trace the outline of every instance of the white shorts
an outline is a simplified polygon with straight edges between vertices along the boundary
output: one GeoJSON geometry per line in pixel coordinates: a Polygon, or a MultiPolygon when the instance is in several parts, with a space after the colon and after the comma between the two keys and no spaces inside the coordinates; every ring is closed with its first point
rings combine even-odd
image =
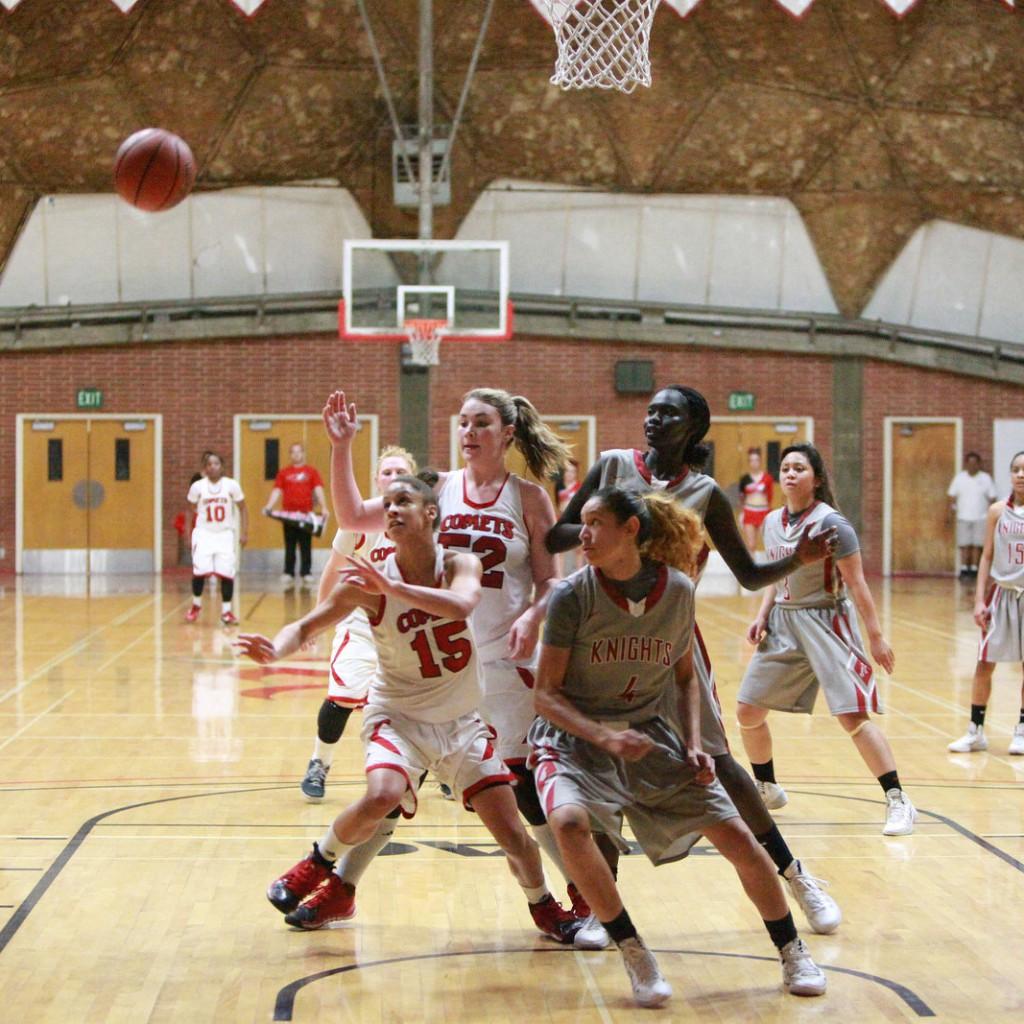
{"type": "Polygon", "coordinates": [[[957,519],[956,530],[958,547],[983,547],[985,534],[986,518],[976,520],[957,519]]]}
{"type": "Polygon", "coordinates": [[[480,716],[495,730],[497,753],[508,765],[525,765],[530,752],[526,736],[536,716],[533,691],[536,667],[536,662],[518,664],[506,658],[482,664],[484,694],[478,709],[480,716]]]}
{"type": "Polygon", "coordinates": [[[378,667],[377,651],[373,641],[347,628],[337,630],[333,639],[328,681],[328,699],[341,706],[357,709],[365,706],[371,682],[374,678],[378,667]]]}
{"type": "Polygon", "coordinates": [[[983,632],[979,647],[978,661],[990,663],[1011,662],[1024,662],[1024,615],[1022,611],[1023,594],[1016,590],[996,585],[991,588],[986,606],[990,616],[988,629],[983,632]]]}
{"type": "Polygon", "coordinates": [[[514,783],[515,778],[494,750],[493,731],[474,711],[448,722],[436,724],[420,722],[379,706],[369,705],[365,710],[361,736],[365,747],[365,773],[380,769],[393,769],[405,776],[407,788],[400,804],[400,811],[405,818],[413,817],[417,808],[417,790],[427,770],[460,795],[467,810],[472,810],[472,796],[491,786],[514,783]]]}
{"type": "Polygon", "coordinates": [[[231,529],[212,533],[196,529],[192,536],[192,572],[194,576],[204,576],[215,575],[225,579],[235,579],[236,569],[235,534],[231,529]]]}

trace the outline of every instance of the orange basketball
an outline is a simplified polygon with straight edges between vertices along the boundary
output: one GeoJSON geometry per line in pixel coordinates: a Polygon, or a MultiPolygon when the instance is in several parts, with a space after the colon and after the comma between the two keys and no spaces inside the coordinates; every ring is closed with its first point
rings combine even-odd
{"type": "Polygon", "coordinates": [[[175,134],[161,128],[146,128],[132,134],[120,145],[115,158],[114,181],[117,192],[127,202],[144,211],[157,212],[172,208],[188,195],[194,184],[196,173],[195,161],[189,145],[175,134]]]}

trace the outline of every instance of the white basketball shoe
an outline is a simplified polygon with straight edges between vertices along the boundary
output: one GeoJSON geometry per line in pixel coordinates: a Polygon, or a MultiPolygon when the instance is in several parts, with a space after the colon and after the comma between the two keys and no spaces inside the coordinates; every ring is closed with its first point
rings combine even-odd
{"type": "Polygon", "coordinates": [[[1012,755],[1024,755],[1024,723],[1019,723],[1015,728],[1008,750],[1008,753],[1012,755]]]}
{"type": "Polygon", "coordinates": [[[814,877],[805,872],[800,860],[794,860],[783,875],[795,900],[800,907],[813,931],[820,934],[830,934],[837,929],[842,920],[842,913],[835,900],[823,890],[830,883],[814,877]]]}
{"type": "Polygon", "coordinates": [[[784,946],[779,952],[780,959],[783,970],[783,986],[790,994],[804,996],[819,996],[825,993],[827,986],[827,981],[823,972],[814,962],[807,947],[799,937],[784,946]]]}
{"type": "Polygon", "coordinates": [[[783,787],[773,782],[756,781],[756,786],[759,794],[765,806],[769,810],[775,810],[784,807],[788,802],[788,797],[783,787]]]}
{"type": "Polygon", "coordinates": [[[894,836],[912,835],[917,813],[912,803],[902,790],[894,787],[886,792],[887,808],[886,822],[883,831],[883,835],[894,836]]]}
{"type": "MultiPolygon", "coordinates": [[[[988,745],[983,726],[978,726],[975,722],[970,722],[966,733],[958,739],[949,743],[947,749],[952,752],[962,753],[984,751],[988,749],[988,745]]],[[[1024,754],[1024,745],[1020,751],[1024,754]]]]}
{"type": "Polygon", "coordinates": [[[634,998],[641,1007],[657,1007],[666,1002],[672,995],[672,988],[662,975],[655,959],[640,937],[638,936],[625,940],[619,946],[625,968],[631,982],[634,998]]]}

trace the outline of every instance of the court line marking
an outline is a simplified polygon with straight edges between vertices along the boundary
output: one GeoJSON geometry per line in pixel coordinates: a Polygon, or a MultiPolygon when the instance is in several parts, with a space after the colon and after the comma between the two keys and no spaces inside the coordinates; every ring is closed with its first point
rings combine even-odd
{"type": "Polygon", "coordinates": [[[52,704],[46,709],[34,717],[13,734],[0,743],[0,750],[2,750],[29,729],[40,720],[56,708],[76,692],[73,690],[67,693],[52,704]]]}
{"type": "Polygon", "coordinates": [[[93,630],[63,653],[55,656],[41,666],[18,685],[0,694],[0,704],[21,692],[48,671],[87,648],[93,640],[110,628],[123,624],[155,603],[157,595],[153,594],[144,604],[134,606],[130,609],[104,625],[93,630]]]}
{"type": "MultiPolygon", "coordinates": [[[[276,996],[273,1021],[292,1021],[296,995],[308,985],[333,976],[378,967],[419,961],[463,957],[524,954],[534,955],[539,954],[577,953],[572,948],[550,949],[533,947],[500,949],[455,951],[405,956],[354,964],[330,969],[297,979],[281,988],[276,996]]],[[[859,970],[831,965],[819,964],[824,971],[847,975],[871,982],[888,989],[901,999],[918,1017],[935,1017],[935,1013],[921,997],[909,987],[890,979],[859,970]]],[[[778,964],[777,957],[703,950],[658,948],[651,951],[658,954],[722,958],[759,961],[778,964]]]]}

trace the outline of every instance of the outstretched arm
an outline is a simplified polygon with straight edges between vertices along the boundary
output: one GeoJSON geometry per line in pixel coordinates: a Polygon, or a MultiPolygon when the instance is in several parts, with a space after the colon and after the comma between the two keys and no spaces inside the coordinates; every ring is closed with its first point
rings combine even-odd
{"type": "Polygon", "coordinates": [[[721,488],[716,485],[709,502],[704,521],[705,528],[726,563],[743,587],[752,590],[760,589],[790,574],[797,566],[820,560],[828,554],[838,538],[835,529],[826,530],[811,539],[809,526],[802,535],[793,554],[773,562],[761,564],[755,562],[740,535],[731,505],[721,488]]]}
{"type": "Polygon", "coordinates": [[[323,421],[332,446],[330,481],[333,506],[341,529],[365,532],[376,532],[385,528],[382,498],[364,500],[359,491],[354,472],[351,448],[358,429],[358,422],[355,403],[348,404],[344,391],[335,391],[329,397],[323,411],[323,421]]]}
{"type": "Polygon", "coordinates": [[[545,544],[548,551],[553,554],[570,550],[578,546],[581,527],[581,511],[586,502],[599,487],[602,471],[601,459],[597,461],[591,468],[577,491],[555,524],[547,533],[545,544]]]}

